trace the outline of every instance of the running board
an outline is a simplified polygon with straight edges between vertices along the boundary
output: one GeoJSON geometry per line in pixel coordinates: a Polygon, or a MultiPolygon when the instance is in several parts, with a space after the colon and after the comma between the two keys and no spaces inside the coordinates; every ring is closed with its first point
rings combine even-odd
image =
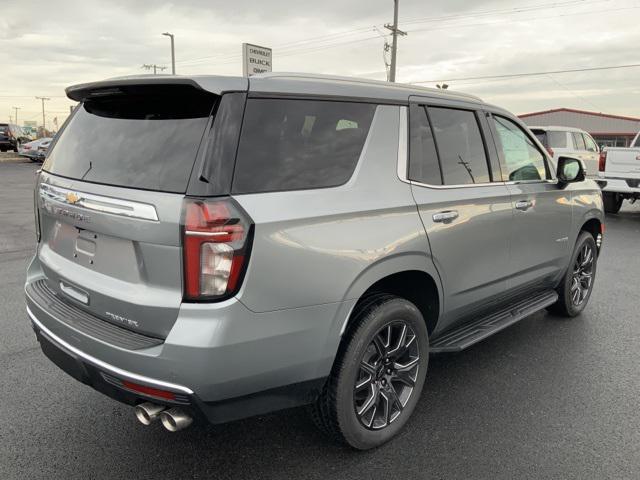
{"type": "Polygon", "coordinates": [[[430,346],[430,353],[459,352],[480,341],[537,312],[555,303],[558,299],[558,294],[552,290],[548,290],[537,294],[530,298],[523,300],[511,305],[506,308],[469,322],[463,324],[447,332],[433,340],[430,346]]]}

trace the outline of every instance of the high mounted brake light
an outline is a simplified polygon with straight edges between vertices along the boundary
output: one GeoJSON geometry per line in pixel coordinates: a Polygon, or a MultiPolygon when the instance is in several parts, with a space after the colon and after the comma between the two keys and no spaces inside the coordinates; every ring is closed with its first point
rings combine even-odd
{"type": "Polygon", "coordinates": [[[187,198],[184,203],[183,214],[184,295],[186,301],[207,301],[221,300],[235,294],[239,288],[248,260],[252,230],[252,221],[231,198],[211,200],[187,198]]]}

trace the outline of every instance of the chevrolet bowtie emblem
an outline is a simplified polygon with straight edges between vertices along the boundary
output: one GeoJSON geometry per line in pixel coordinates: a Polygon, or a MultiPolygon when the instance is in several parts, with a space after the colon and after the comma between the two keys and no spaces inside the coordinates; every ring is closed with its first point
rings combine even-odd
{"type": "Polygon", "coordinates": [[[81,198],[78,194],[71,192],[70,192],[66,194],[66,202],[70,204],[76,204],[81,198]]]}

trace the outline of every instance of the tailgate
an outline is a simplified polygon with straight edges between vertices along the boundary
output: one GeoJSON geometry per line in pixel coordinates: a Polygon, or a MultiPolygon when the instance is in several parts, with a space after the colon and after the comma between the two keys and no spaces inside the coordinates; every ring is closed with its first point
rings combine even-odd
{"type": "Polygon", "coordinates": [[[607,154],[606,163],[606,175],[614,177],[640,179],[640,148],[612,148],[606,150],[607,154]]]}
{"type": "Polygon", "coordinates": [[[149,336],[165,339],[176,320],[182,299],[182,255],[180,222],[184,197],[200,143],[218,97],[192,86],[137,86],[112,89],[94,99],[87,99],[79,105],[53,145],[44,164],[37,191],[42,236],[38,254],[49,287],[62,299],[106,321],[149,336]]]}

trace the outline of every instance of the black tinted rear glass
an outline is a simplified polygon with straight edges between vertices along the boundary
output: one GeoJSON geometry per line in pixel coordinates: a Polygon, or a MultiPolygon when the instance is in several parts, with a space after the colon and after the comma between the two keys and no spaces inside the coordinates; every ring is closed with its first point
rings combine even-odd
{"type": "Polygon", "coordinates": [[[43,167],[48,172],[67,177],[97,183],[168,192],[185,192],[198,148],[217,96],[193,88],[180,86],[175,88],[153,89],[146,93],[138,91],[134,94],[114,95],[84,102],[77,110],[60,136],[43,167]]]}
{"type": "Polygon", "coordinates": [[[238,152],[233,183],[233,193],[249,193],[329,187],[344,184],[351,176],[357,163],[370,127],[376,106],[371,104],[326,101],[279,99],[248,99],[238,152]]]}

